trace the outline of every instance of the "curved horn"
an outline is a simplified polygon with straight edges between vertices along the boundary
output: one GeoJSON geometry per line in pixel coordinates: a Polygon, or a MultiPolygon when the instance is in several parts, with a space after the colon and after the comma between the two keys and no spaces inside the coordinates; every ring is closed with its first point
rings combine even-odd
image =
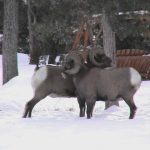
{"type": "Polygon", "coordinates": [[[64,69],[65,71],[64,72],[71,75],[78,73],[80,69],[84,62],[84,61],[80,54],[74,51],[70,51],[72,52],[69,52],[65,59],[64,65],[64,69]]]}
{"type": "Polygon", "coordinates": [[[108,57],[106,56],[103,49],[99,48],[90,50],[89,51],[87,58],[87,64],[90,66],[94,66],[102,68],[104,68],[112,66],[112,64],[111,66],[112,60],[108,57]]]}

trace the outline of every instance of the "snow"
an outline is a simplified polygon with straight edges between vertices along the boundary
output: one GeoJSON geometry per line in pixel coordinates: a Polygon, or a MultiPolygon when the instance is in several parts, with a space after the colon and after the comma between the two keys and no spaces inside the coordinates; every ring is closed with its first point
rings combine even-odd
{"type": "Polygon", "coordinates": [[[0,55],[0,87],[2,84],[2,73],[3,75],[2,70],[2,55],[0,55]]]}
{"type": "Polygon", "coordinates": [[[122,15],[127,14],[125,15],[134,14],[141,15],[150,14],[150,12],[147,10],[140,10],[138,11],[131,11],[123,12],[119,12],[118,15],[122,15]]]}
{"type": "MultiPolygon", "coordinates": [[[[120,107],[113,106],[106,110],[104,110],[104,102],[97,102],[94,111],[94,115],[92,119],[87,119],[78,117],[79,111],[78,104],[75,98],[61,98],[63,97],[55,98],[47,97],[35,106],[32,118],[21,118],[25,103],[32,98],[33,93],[31,88],[30,81],[32,75],[34,71],[35,66],[28,64],[28,55],[18,54],[19,70],[19,76],[15,77],[6,84],[0,87],[0,150],[47,150],[51,149],[58,150],[62,149],[69,150],[85,149],[86,150],[108,150],[113,149],[117,150],[124,149],[122,150],[131,149],[142,150],[140,149],[148,150],[150,146],[150,81],[143,81],[141,86],[139,90],[136,94],[134,98],[138,109],[135,119],[131,120],[128,119],[129,115],[129,109],[124,101],[120,101],[120,107]]],[[[0,71],[2,70],[0,64],[0,71]]],[[[0,60],[1,62],[1,55],[0,60]]]]}

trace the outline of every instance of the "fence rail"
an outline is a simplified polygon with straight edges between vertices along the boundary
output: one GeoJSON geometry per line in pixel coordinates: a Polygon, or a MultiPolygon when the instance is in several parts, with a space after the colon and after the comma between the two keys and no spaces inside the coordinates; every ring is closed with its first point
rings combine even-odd
{"type": "MultiPolygon", "coordinates": [[[[146,55],[148,54],[143,50],[137,49],[124,49],[122,50],[118,50],[116,51],[117,67],[132,67],[136,69],[141,75],[143,79],[150,79],[150,55],[146,55]]],[[[85,51],[80,51],[80,52],[82,55],[84,59],[85,61],[87,56],[88,51],[86,50],[87,51],[83,50],[85,51]]]]}
{"type": "Polygon", "coordinates": [[[122,56],[141,56],[146,54],[147,53],[143,50],[137,49],[125,49],[121,50],[117,50],[116,53],[117,57],[122,56]]]}
{"type": "Polygon", "coordinates": [[[136,69],[141,75],[143,79],[150,79],[150,56],[123,56],[121,57],[117,57],[117,66],[118,68],[123,67],[132,67],[136,69]]]}

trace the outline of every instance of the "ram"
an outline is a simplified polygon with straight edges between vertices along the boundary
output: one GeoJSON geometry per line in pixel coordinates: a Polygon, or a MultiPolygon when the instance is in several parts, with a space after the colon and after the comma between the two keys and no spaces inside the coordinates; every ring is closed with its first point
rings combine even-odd
{"type": "Polygon", "coordinates": [[[131,68],[111,68],[103,69],[95,67],[91,68],[86,67],[80,55],[74,52],[72,52],[66,56],[64,66],[64,72],[67,74],[72,76],[77,93],[78,101],[80,109],[80,117],[86,116],[85,115],[85,109],[87,105],[87,111],[86,109],[87,117],[88,119],[92,117],[93,110],[94,108],[95,102],[99,100],[104,101],[113,101],[117,99],[117,98],[121,98],[126,102],[130,109],[130,114],[129,118],[132,119],[134,118],[137,108],[134,102],[133,97],[136,92],[139,88],[141,84],[141,77],[140,75],[135,69],[131,68]]]}
{"type": "MultiPolygon", "coordinates": [[[[26,103],[23,115],[24,118],[29,117],[31,117],[32,113],[32,111],[35,105],[47,96],[51,94],[68,97],[75,97],[76,95],[76,90],[71,76],[67,76],[64,78],[62,73],[63,71],[63,67],[61,66],[57,66],[47,65],[39,68],[38,66],[37,66],[33,75],[31,81],[33,92],[33,98],[29,101],[26,103]]],[[[90,67],[89,68],[93,66],[104,67],[109,67],[111,64],[111,60],[101,51],[93,50],[89,52],[88,56],[88,60],[86,66],[90,67]],[[102,60],[94,60],[98,57],[99,58],[103,58],[102,60]],[[92,62],[93,60],[93,64],[92,66],[92,62]]]]}
{"type": "Polygon", "coordinates": [[[31,80],[31,83],[34,95],[32,99],[26,103],[26,104],[23,115],[24,118],[29,117],[31,117],[33,107],[40,101],[50,94],[55,94],[68,97],[74,97],[75,95],[75,88],[72,79],[72,77],[63,78],[61,74],[63,70],[63,68],[59,66],[55,66],[48,65],[41,67],[37,70],[34,73],[31,80]]]}

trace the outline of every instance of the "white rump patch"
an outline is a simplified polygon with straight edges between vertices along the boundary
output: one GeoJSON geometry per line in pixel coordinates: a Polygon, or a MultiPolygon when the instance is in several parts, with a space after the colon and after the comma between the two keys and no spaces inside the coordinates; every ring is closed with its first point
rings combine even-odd
{"type": "Polygon", "coordinates": [[[31,82],[33,89],[37,89],[41,84],[47,77],[47,73],[48,75],[47,71],[47,67],[45,66],[42,67],[38,69],[40,70],[35,71],[35,72],[32,77],[31,82]]]}
{"type": "Polygon", "coordinates": [[[130,81],[133,86],[139,86],[139,85],[141,82],[141,76],[140,75],[135,69],[131,68],[130,69],[130,81]]]}

